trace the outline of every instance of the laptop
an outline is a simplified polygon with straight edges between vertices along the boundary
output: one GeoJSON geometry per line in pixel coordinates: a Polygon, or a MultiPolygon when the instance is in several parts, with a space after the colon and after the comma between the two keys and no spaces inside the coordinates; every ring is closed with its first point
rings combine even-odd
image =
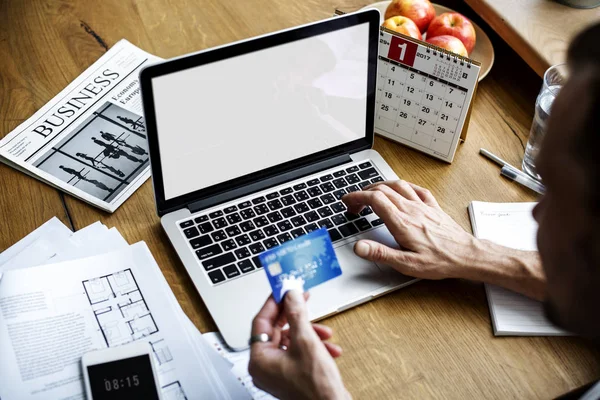
{"type": "Polygon", "coordinates": [[[312,289],[308,305],[311,319],[316,320],[343,311],[416,281],[396,272],[387,266],[363,260],[353,253],[356,240],[368,238],[397,248],[395,241],[379,217],[368,206],[358,215],[349,214],[341,199],[344,194],[357,191],[374,182],[399,178],[380,155],[373,149],[379,27],[379,11],[367,10],[265,35],[188,55],[146,67],[140,75],[150,154],[155,199],[162,226],[228,345],[237,350],[247,349],[252,320],[272,290],[257,257],[263,251],[322,227],[328,228],[342,271],[342,275],[312,289]]]}

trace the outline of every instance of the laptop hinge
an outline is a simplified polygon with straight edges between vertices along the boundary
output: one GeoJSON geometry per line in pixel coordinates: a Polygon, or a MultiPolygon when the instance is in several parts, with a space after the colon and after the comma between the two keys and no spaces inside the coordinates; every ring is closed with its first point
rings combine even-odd
{"type": "Polygon", "coordinates": [[[262,190],[308,175],[352,161],[349,154],[344,154],[281,174],[250,184],[243,186],[190,203],[188,208],[192,214],[207,208],[222,203],[262,190]]]}

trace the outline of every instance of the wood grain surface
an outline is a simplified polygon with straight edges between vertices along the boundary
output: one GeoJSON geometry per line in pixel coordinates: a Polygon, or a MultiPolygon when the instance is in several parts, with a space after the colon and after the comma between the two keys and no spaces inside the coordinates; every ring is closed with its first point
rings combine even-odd
{"type": "MultiPolygon", "coordinates": [[[[600,351],[580,338],[494,338],[482,284],[457,280],[422,282],[323,321],[336,330],[335,341],[343,346],[345,353],[338,362],[347,386],[355,398],[371,399],[396,398],[504,398],[548,399],[600,377],[600,351]]],[[[122,37],[160,57],[170,57],[330,16],[336,7],[349,12],[367,4],[358,0],[320,1],[248,0],[244,2],[173,0],[37,1],[0,0],[0,135],[4,135],[46,102],[122,37]]],[[[452,166],[382,138],[376,138],[375,147],[401,177],[431,189],[444,209],[467,230],[471,230],[466,209],[470,200],[495,201],[533,201],[532,192],[499,177],[499,168],[478,155],[479,147],[484,147],[515,165],[520,164],[533,114],[534,102],[541,83],[539,77],[475,15],[459,1],[442,2],[476,19],[492,38],[496,52],[496,64],[488,77],[479,84],[466,143],[460,145],[452,166]]],[[[65,194],[68,217],[57,191],[5,166],[0,166],[0,205],[2,229],[0,249],[4,249],[51,216],[56,214],[67,224],[69,216],[77,230],[98,220],[109,226],[116,226],[129,242],[146,241],[182,307],[202,333],[217,329],[163,231],[155,211],[151,182],[147,182],[113,214],[107,214],[65,194]]]]}
{"type": "Polygon", "coordinates": [[[589,25],[600,22],[600,8],[590,9],[575,9],[551,0],[464,0],[467,4],[481,16],[529,65],[540,77],[552,65],[566,62],[566,51],[571,40],[589,25]]]}

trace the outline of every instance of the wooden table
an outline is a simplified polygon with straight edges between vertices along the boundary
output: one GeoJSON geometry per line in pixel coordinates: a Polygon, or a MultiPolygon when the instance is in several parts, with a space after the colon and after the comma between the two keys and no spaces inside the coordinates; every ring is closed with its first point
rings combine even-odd
{"type": "Polygon", "coordinates": [[[528,64],[540,77],[552,65],[566,62],[566,51],[571,40],[589,25],[600,22],[600,7],[593,9],[577,9],[569,7],[551,0],[464,0],[467,4],[485,20],[528,64]]]}
{"type": "MultiPolygon", "coordinates": [[[[600,377],[600,352],[580,338],[494,338],[482,284],[456,280],[422,282],[323,321],[336,330],[335,341],[343,346],[345,354],[338,362],[347,386],[356,398],[550,398],[600,377]]],[[[170,0],[40,1],[3,0],[0,5],[0,136],[6,134],[50,99],[123,36],[143,49],[165,58],[328,17],[336,7],[349,11],[365,5],[362,0],[315,1],[251,0],[236,2],[170,0]]],[[[466,229],[470,230],[466,207],[471,200],[494,201],[526,201],[535,199],[526,189],[500,178],[498,167],[477,155],[480,147],[485,147],[515,165],[520,163],[533,114],[534,103],[541,81],[510,48],[493,36],[497,63],[478,89],[467,142],[460,146],[452,166],[378,137],[374,146],[401,177],[431,189],[444,209],[466,229]]],[[[116,226],[130,243],[146,241],[185,312],[203,333],[217,329],[161,228],[155,212],[151,183],[147,182],[112,216],[7,167],[0,165],[0,218],[1,224],[0,251],[55,214],[76,230],[98,220],[109,226],[116,226]]],[[[453,4],[472,17],[467,7],[453,4]]]]}

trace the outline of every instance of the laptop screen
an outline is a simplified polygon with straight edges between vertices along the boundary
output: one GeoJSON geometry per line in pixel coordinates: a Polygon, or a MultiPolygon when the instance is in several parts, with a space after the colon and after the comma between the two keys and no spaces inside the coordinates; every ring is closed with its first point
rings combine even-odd
{"type": "Polygon", "coordinates": [[[253,173],[365,137],[366,129],[367,88],[369,52],[369,23],[363,23],[353,26],[156,77],[151,80],[165,199],[167,200],[253,173]]]}

